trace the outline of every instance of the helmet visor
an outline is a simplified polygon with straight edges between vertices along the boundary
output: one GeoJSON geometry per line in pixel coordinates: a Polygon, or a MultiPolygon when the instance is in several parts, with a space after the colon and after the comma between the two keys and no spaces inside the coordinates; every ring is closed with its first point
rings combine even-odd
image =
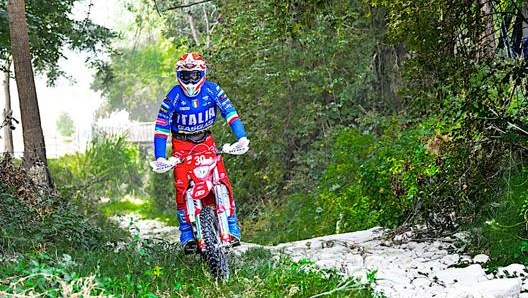
{"type": "Polygon", "coordinates": [[[180,80],[185,84],[195,84],[199,82],[202,76],[200,71],[199,70],[195,70],[187,71],[184,70],[180,72],[180,80]]]}

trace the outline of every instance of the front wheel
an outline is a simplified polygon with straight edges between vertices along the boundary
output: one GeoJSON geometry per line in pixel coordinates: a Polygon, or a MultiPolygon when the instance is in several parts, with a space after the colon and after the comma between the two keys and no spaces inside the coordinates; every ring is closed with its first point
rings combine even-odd
{"type": "Polygon", "coordinates": [[[205,207],[200,213],[200,222],[202,230],[202,236],[205,246],[202,252],[203,258],[208,265],[213,276],[218,279],[228,279],[229,273],[226,254],[224,249],[221,247],[221,243],[219,235],[217,221],[215,212],[209,207],[205,207]]]}

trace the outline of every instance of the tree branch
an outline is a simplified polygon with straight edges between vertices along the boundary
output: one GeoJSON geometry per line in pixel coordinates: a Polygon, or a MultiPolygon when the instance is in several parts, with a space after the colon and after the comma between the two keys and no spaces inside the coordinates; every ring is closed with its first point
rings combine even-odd
{"type": "Polygon", "coordinates": [[[201,0],[203,1],[199,1],[188,4],[180,5],[176,6],[172,6],[165,9],[166,10],[173,10],[183,8],[189,7],[200,4],[212,1],[213,0],[201,0]]]}

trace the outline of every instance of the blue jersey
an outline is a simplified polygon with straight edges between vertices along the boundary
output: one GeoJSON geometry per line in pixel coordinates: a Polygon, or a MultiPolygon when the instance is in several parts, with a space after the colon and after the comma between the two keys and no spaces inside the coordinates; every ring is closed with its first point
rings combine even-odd
{"type": "Polygon", "coordinates": [[[206,80],[198,95],[194,97],[187,97],[179,85],[175,85],[169,92],[164,99],[159,110],[155,125],[154,148],[155,158],[162,157],[166,157],[166,151],[167,139],[172,132],[178,133],[189,134],[195,133],[206,130],[214,124],[218,111],[227,122],[238,139],[246,136],[244,126],[230,100],[222,89],[216,84],[206,80]]]}

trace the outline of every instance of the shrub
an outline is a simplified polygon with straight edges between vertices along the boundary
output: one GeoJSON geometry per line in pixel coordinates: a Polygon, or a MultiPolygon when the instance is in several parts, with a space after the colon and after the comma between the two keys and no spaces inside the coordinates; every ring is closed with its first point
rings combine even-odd
{"type": "Polygon", "coordinates": [[[310,193],[298,193],[285,198],[283,203],[264,207],[265,213],[258,218],[244,220],[243,224],[248,226],[252,219],[251,230],[246,235],[259,242],[268,244],[309,238],[323,235],[361,230],[375,226],[396,227],[414,215],[414,208],[428,198],[425,190],[439,173],[438,156],[427,146],[427,142],[434,133],[433,125],[403,125],[390,119],[385,124],[382,120],[380,127],[381,136],[371,133],[361,133],[355,129],[344,129],[336,138],[332,151],[332,158],[315,190],[310,193]]]}
{"type": "Polygon", "coordinates": [[[314,207],[321,209],[322,222],[328,222],[335,232],[353,231],[379,225],[387,227],[393,227],[403,223],[412,213],[417,202],[423,198],[423,190],[424,182],[438,174],[439,168],[436,162],[436,157],[426,148],[425,143],[432,131],[431,127],[419,126],[402,127],[400,123],[392,122],[384,130],[382,135],[378,137],[371,134],[361,134],[353,129],[345,130],[336,140],[334,147],[334,159],[327,169],[320,184],[321,191],[317,194],[317,199],[314,207]]]}
{"type": "Polygon", "coordinates": [[[175,214],[176,207],[175,198],[175,193],[173,175],[172,171],[162,174],[158,174],[151,171],[149,172],[147,181],[146,192],[152,204],[153,209],[164,214],[175,214]]]}
{"type": "Polygon", "coordinates": [[[52,189],[48,189],[35,185],[23,168],[14,165],[8,160],[4,159],[0,165],[0,246],[3,251],[7,250],[21,252],[44,248],[48,246],[89,247],[100,246],[116,233],[104,233],[100,227],[111,229],[112,225],[84,206],[79,205],[74,201],[60,195],[52,189]],[[105,223],[100,225],[100,221],[105,223]]]}
{"type": "Polygon", "coordinates": [[[497,201],[487,204],[482,210],[477,218],[478,220],[473,228],[475,240],[471,249],[477,252],[482,252],[490,255],[492,267],[497,266],[503,266],[513,263],[519,263],[528,265],[528,234],[527,230],[528,218],[528,185],[526,182],[528,178],[528,170],[522,164],[513,167],[506,171],[503,177],[500,189],[504,190],[497,201]]]}
{"type": "Polygon", "coordinates": [[[143,179],[145,171],[145,166],[144,159],[139,150],[138,146],[126,141],[125,136],[98,136],[93,139],[84,153],[76,153],[71,155],[67,155],[58,159],[49,161],[49,166],[53,177],[61,192],[67,196],[82,196],[89,194],[95,197],[104,196],[111,198],[117,198],[129,194],[142,191],[143,179]]]}

